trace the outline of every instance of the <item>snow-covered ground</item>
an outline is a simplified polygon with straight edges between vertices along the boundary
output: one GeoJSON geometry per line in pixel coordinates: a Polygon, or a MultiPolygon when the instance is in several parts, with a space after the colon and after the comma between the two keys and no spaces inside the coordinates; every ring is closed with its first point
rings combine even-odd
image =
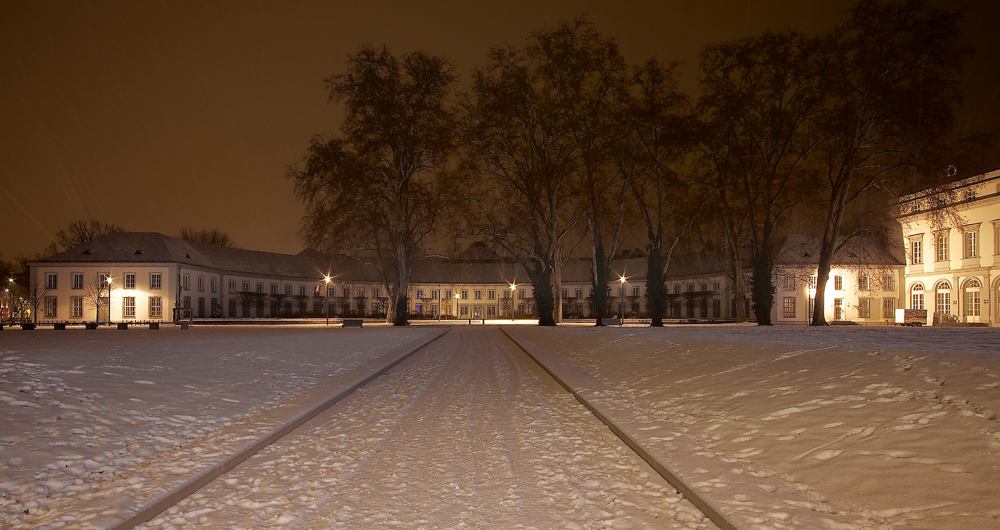
{"type": "MultiPolygon", "coordinates": [[[[742,326],[687,326],[662,328],[517,327],[510,333],[548,351],[558,362],[604,385],[599,399],[640,432],[654,451],[673,454],[684,475],[725,500],[727,508],[758,517],[758,528],[804,528],[791,510],[777,510],[739,486],[748,484],[800,508],[837,515],[827,520],[830,528],[1000,528],[1000,329],[762,328],[742,326]]],[[[450,326],[449,334],[146,525],[150,528],[326,528],[345,527],[508,528],[707,527],[702,515],[490,326],[450,326]]],[[[0,528],[100,528],[275,428],[297,404],[329,382],[425,340],[436,328],[416,326],[405,329],[226,328],[144,331],[0,331],[0,528]]]]}
{"type": "MultiPolygon", "coordinates": [[[[645,429],[670,424],[693,441],[703,484],[734,505],[759,499],[736,491],[737,483],[766,479],[760,486],[802,493],[802,504],[817,512],[836,512],[856,527],[949,529],[1000,528],[1000,333],[998,329],[805,328],[707,327],[630,328],[517,329],[511,333],[540,345],[599,381],[611,391],[597,398],[607,403],[622,402],[645,429]]],[[[649,436],[643,442],[666,453],[676,449],[676,436],[649,436]]]]}
{"type": "Polygon", "coordinates": [[[200,470],[218,462],[286,420],[281,413],[312,387],[434,332],[428,328],[414,328],[383,333],[357,329],[273,328],[195,328],[190,329],[71,331],[2,331],[0,344],[0,529],[103,526],[120,519],[135,505],[158,496],[200,470]]]}

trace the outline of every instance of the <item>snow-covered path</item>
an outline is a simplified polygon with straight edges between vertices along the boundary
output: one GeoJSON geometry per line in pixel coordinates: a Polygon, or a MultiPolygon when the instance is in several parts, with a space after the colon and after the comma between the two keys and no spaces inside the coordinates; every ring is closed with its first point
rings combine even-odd
{"type": "Polygon", "coordinates": [[[213,483],[141,527],[146,528],[646,528],[715,528],[701,514],[584,408],[494,328],[458,328],[348,398],[213,483]]]}

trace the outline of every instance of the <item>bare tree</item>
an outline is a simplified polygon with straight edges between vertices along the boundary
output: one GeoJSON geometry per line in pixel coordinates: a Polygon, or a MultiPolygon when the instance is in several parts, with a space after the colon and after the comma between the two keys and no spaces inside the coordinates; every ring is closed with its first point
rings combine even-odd
{"type": "Polygon", "coordinates": [[[881,225],[883,219],[876,215],[851,215],[851,208],[863,203],[871,193],[897,188],[903,182],[914,177],[945,176],[943,167],[917,168],[926,164],[929,153],[946,139],[954,121],[954,108],[961,100],[960,79],[963,60],[969,53],[957,24],[958,15],[939,11],[915,0],[862,0],[849,11],[849,21],[836,29],[827,41],[830,63],[822,82],[831,89],[823,120],[825,139],[821,146],[825,171],[816,180],[817,188],[823,190],[822,206],[826,209],[813,319],[813,325],[825,325],[824,294],[834,255],[843,245],[881,225]]]}
{"type": "Polygon", "coordinates": [[[452,188],[443,170],[453,145],[453,111],[448,108],[448,97],[456,78],[446,60],[417,51],[397,59],[388,49],[365,46],[349,58],[348,72],[326,79],[331,100],[344,101],[348,115],[341,129],[343,138],[327,139],[319,136],[313,139],[302,170],[290,168],[287,175],[295,181],[296,194],[307,206],[302,229],[308,243],[322,250],[347,252],[381,271],[383,282],[394,303],[389,318],[397,325],[406,325],[408,279],[413,262],[425,256],[424,243],[446,210],[452,188]]]}
{"type": "Polygon", "coordinates": [[[226,248],[234,248],[234,243],[228,233],[215,229],[207,229],[197,230],[185,227],[180,230],[178,237],[183,240],[219,246],[226,248]]]}
{"type": "Polygon", "coordinates": [[[29,281],[25,290],[25,298],[29,307],[31,308],[33,322],[37,324],[38,318],[38,309],[49,290],[48,290],[43,282],[34,279],[29,281]]]}
{"type": "MultiPolygon", "coordinates": [[[[808,159],[821,139],[815,119],[825,94],[818,74],[822,65],[819,40],[807,38],[796,32],[787,30],[780,33],[768,31],[761,35],[708,46],[703,53],[701,65],[703,93],[698,106],[706,127],[702,135],[703,152],[714,167],[715,180],[723,206],[732,217],[725,222],[731,245],[740,239],[732,232],[744,219],[750,243],[754,271],[752,289],[755,313],[759,325],[771,325],[770,314],[773,305],[772,276],[777,249],[775,237],[784,216],[804,199],[809,174],[808,159]]],[[[732,248],[733,256],[738,256],[739,248],[732,248]]]]}
{"type": "Polygon", "coordinates": [[[524,48],[496,47],[490,52],[486,66],[475,70],[471,92],[464,102],[468,119],[464,130],[465,164],[472,175],[485,177],[478,191],[483,225],[491,241],[506,251],[526,272],[532,284],[540,326],[555,325],[553,273],[560,265],[564,241],[584,215],[578,200],[579,182],[575,177],[581,165],[579,146],[575,135],[578,131],[578,87],[589,73],[591,57],[585,50],[595,42],[595,32],[585,23],[579,20],[571,24],[563,24],[554,30],[534,32],[524,48]]]}
{"type": "Polygon", "coordinates": [[[121,232],[125,229],[112,224],[106,224],[95,220],[81,221],[72,222],[66,230],[61,230],[56,233],[56,239],[59,246],[65,250],[81,245],[108,234],[121,232]]]}

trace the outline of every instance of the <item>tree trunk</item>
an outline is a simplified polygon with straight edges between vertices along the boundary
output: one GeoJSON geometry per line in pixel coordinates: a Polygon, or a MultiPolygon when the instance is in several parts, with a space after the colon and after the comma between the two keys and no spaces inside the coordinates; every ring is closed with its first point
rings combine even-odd
{"type": "Polygon", "coordinates": [[[733,275],[733,291],[736,313],[735,318],[738,323],[746,322],[747,318],[745,297],[746,291],[742,267],[742,259],[738,250],[734,250],[732,259],[733,275]]]}
{"type": "Polygon", "coordinates": [[[539,315],[539,326],[555,326],[556,323],[553,317],[553,299],[551,279],[551,268],[536,264],[534,270],[527,270],[530,279],[533,287],[535,305],[539,315]]]}
{"type": "Polygon", "coordinates": [[[562,305],[561,274],[562,259],[561,248],[558,244],[555,250],[553,267],[554,277],[554,296],[555,300],[554,305],[554,320],[557,324],[563,322],[562,305]]]}
{"type": "Polygon", "coordinates": [[[769,257],[766,250],[757,249],[754,254],[753,259],[754,273],[752,285],[752,295],[754,303],[754,312],[759,326],[768,326],[772,324],[770,315],[774,297],[772,290],[772,269],[769,257]]]}
{"type": "Polygon", "coordinates": [[[592,298],[596,320],[595,326],[604,326],[603,319],[607,313],[607,306],[608,302],[607,291],[607,287],[610,275],[610,268],[606,264],[607,262],[604,249],[602,242],[598,240],[595,244],[593,255],[592,280],[593,295],[592,298]]]}
{"type": "Polygon", "coordinates": [[[663,319],[665,312],[666,293],[665,276],[661,259],[661,244],[651,233],[647,265],[646,295],[651,318],[651,327],[663,327],[663,319]]]}

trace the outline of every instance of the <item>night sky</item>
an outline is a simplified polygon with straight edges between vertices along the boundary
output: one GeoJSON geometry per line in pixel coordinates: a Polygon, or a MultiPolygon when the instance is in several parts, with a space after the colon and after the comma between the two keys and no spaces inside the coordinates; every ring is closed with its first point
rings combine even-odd
{"type": "MultiPolygon", "coordinates": [[[[460,1],[394,2],[289,1],[285,2],[219,1],[35,2],[1,0],[0,9],[0,247],[5,259],[39,251],[72,221],[91,218],[135,231],[155,231],[174,236],[182,226],[227,231],[241,248],[288,253],[301,251],[298,224],[302,211],[283,168],[300,160],[313,133],[337,133],[342,115],[339,104],[328,103],[322,80],[345,69],[347,56],[364,43],[385,44],[397,55],[419,49],[449,58],[464,83],[473,67],[482,64],[490,47],[505,42],[520,47],[531,32],[586,14],[600,33],[616,38],[626,59],[633,64],[650,57],[682,63],[682,90],[695,95],[698,53],[705,44],[791,26],[813,34],[831,29],[853,2],[824,0],[668,1],[460,1]]],[[[960,132],[1000,128],[1000,3],[995,0],[934,1],[950,9],[965,8],[964,30],[978,54],[966,67],[966,103],[960,114],[960,132]]]]}

